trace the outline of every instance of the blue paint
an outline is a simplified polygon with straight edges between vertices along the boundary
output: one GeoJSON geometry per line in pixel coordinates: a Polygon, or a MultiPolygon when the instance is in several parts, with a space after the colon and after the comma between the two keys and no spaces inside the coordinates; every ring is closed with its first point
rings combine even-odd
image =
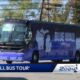
{"type": "MultiPolygon", "coordinates": [[[[32,55],[34,51],[39,51],[39,60],[55,60],[70,59],[75,59],[76,46],[76,42],[74,36],[75,38],[75,32],[72,31],[73,32],[70,32],[72,29],[73,26],[71,26],[62,24],[54,23],[49,23],[51,24],[44,22],[41,23],[37,22],[34,22],[26,24],[29,25],[31,29],[32,37],[31,42],[30,40],[30,44],[27,44],[25,48],[21,51],[18,50],[14,51],[8,50],[6,51],[4,50],[0,52],[0,59],[3,60],[21,61],[31,61],[32,59],[32,55]],[[70,34],[69,36],[71,37],[65,37],[65,34],[70,34]],[[60,31],[57,31],[57,29],[60,29],[60,31]],[[58,27],[56,26],[60,26],[60,28],[58,27]],[[31,45],[31,46],[28,45],[32,44],[31,45]],[[69,26],[69,28],[68,27],[66,26],[69,26]],[[69,31],[67,30],[69,29],[69,31]]],[[[23,21],[19,22],[18,20],[18,23],[22,23],[20,22],[24,23],[22,24],[27,23],[23,21]]],[[[11,22],[12,23],[13,23],[12,19],[11,22]]]]}

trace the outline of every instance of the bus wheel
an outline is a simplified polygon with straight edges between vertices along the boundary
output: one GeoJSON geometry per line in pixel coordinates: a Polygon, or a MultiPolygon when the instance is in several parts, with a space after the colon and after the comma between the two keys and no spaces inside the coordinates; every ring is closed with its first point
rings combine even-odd
{"type": "Polygon", "coordinates": [[[39,55],[38,51],[34,51],[32,57],[31,63],[38,63],[39,59],[39,55]]]}
{"type": "Polygon", "coordinates": [[[80,55],[78,51],[75,56],[75,62],[80,62],[80,55]]]}
{"type": "Polygon", "coordinates": [[[12,64],[12,61],[6,61],[7,64],[12,64]]]}

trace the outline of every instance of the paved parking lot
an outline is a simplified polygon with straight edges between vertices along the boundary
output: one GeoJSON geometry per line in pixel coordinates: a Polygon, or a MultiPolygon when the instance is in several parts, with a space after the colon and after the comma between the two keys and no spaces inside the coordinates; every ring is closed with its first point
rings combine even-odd
{"type": "Polygon", "coordinates": [[[73,74],[74,73],[69,74],[71,73],[67,74],[69,73],[65,74],[67,73],[63,74],[60,74],[56,73],[58,74],[52,73],[0,73],[0,80],[80,80],[80,74],[75,73],[73,74]]]}

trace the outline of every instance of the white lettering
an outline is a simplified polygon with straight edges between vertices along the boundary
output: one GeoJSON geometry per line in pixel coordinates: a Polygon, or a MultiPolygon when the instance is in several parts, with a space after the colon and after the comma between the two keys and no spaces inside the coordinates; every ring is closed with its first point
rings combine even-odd
{"type": "Polygon", "coordinates": [[[19,70],[29,70],[31,68],[28,66],[16,66],[16,69],[19,70]]]}

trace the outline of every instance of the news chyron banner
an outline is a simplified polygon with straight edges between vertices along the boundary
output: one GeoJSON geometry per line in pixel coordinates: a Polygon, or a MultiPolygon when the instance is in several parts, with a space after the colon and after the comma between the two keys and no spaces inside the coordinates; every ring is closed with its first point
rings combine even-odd
{"type": "Polygon", "coordinates": [[[0,72],[52,72],[54,69],[56,65],[57,64],[0,64],[0,72]]]}
{"type": "Polygon", "coordinates": [[[46,72],[59,73],[74,73],[75,72],[80,73],[80,64],[53,64],[55,63],[51,64],[47,64],[41,63],[39,64],[0,64],[0,72],[46,72]]]}

